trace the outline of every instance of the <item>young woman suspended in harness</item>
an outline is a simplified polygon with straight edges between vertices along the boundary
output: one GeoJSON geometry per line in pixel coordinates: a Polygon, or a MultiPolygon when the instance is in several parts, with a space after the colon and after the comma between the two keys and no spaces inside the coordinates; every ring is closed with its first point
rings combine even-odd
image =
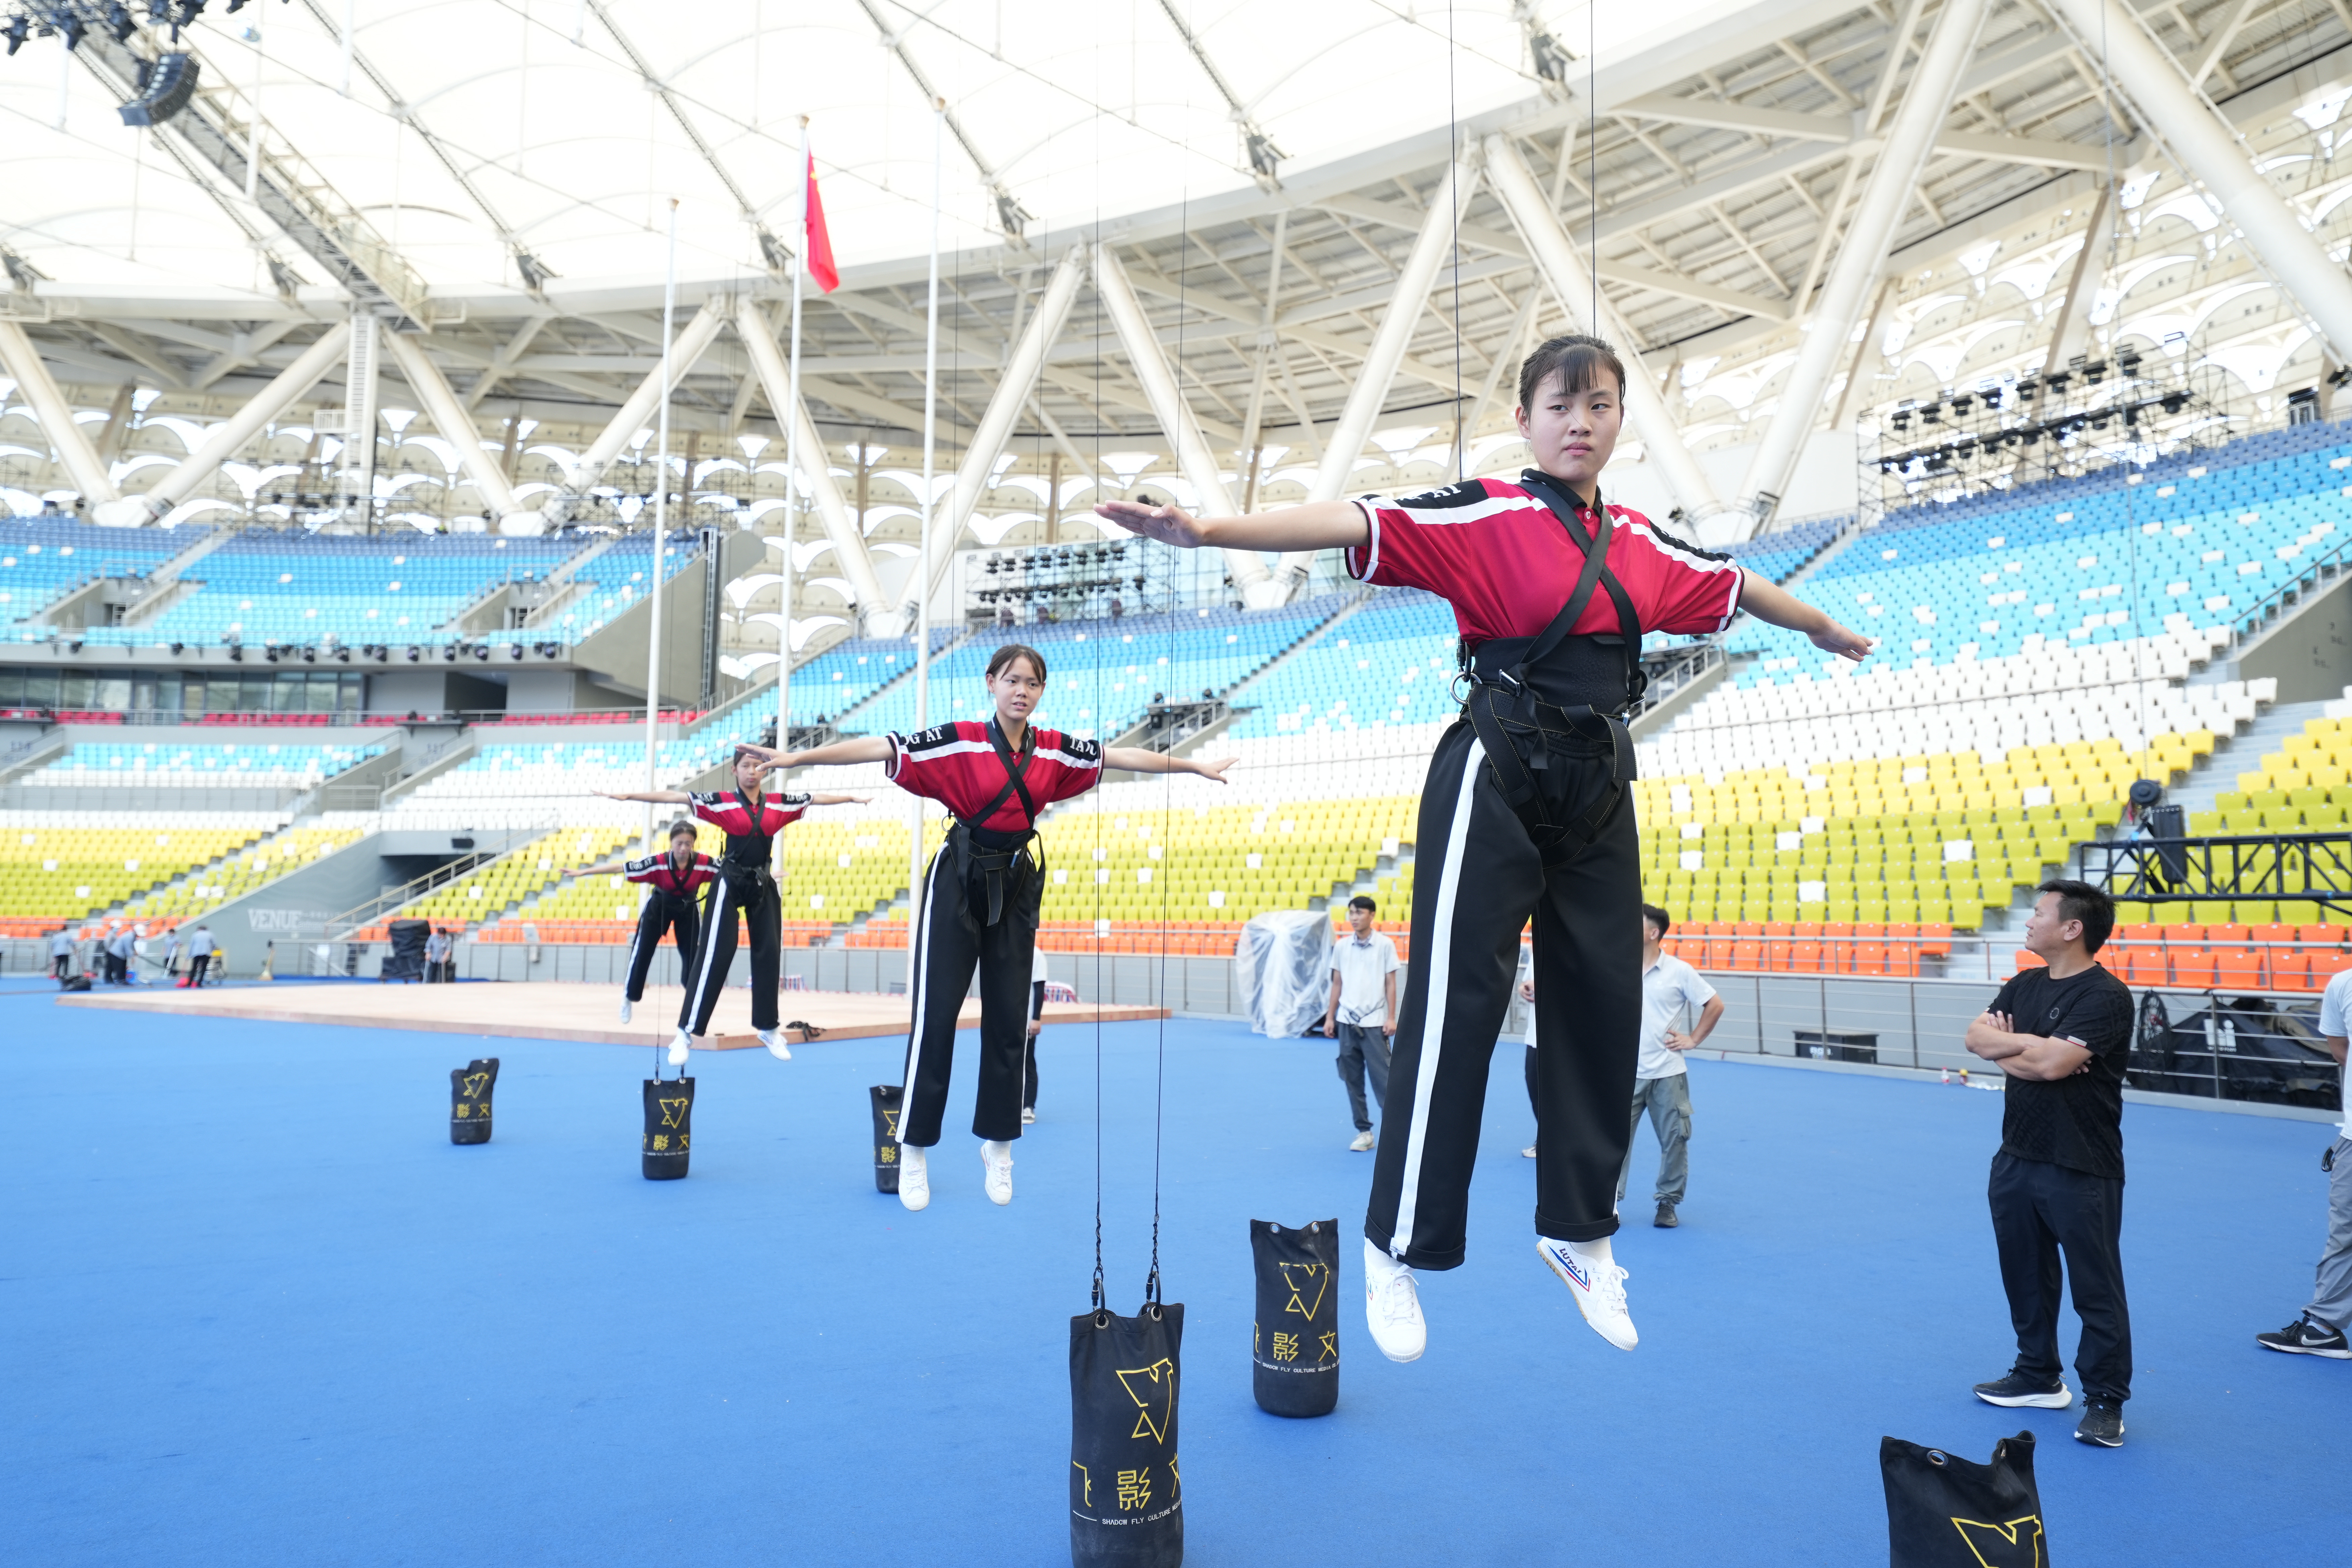
{"type": "Polygon", "coordinates": [[[561,872],[563,879],[616,874],[649,889],[631,944],[619,1018],[624,1025],[631,1021],[634,1005],[643,999],[645,984],[655,953],[665,933],[674,931],[682,977],[691,974],[698,928],[695,894],[717,879],[719,862],[712,857],[696,852],[697,826],[691,819],[680,818],[668,829],[668,853],[630,860],[617,860],[561,872]]]}
{"type": "Polygon", "coordinates": [[[672,1067],[686,1065],[694,1037],[704,1035],[729,974],[738,941],[737,910],[741,910],[750,933],[754,1032],[773,1056],[787,1061],[792,1054],[781,1033],[778,994],[781,962],[781,901],[771,867],[774,837],[813,805],[863,803],[871,797],[858,795],[782,795],[765,792],[761,782],[769,769],[766,752],[739,745],[734,759],[735,789],[719,792],[594,792],[617,800],[689,805],[694,816],[720,827],[726,834],[726,853],[715,864],[705,929],[693,963],[685,972],[685,996],[667,1058],[672,1067]]]}
{"type": "Polygon", "coordinates": [[[1514,481],[1480,478],[1413,497],[1309,504],[1247,517],[1195,520],[1176,508],[1110,501],[1097,511],[1130,531],[1180,546],[1289,551],[1342,547],[1349,574],[1370,584],[1423,587],[1453,604],[1463,645],[1464,715],[1437,742],[1420,805],[1411,972],[1401,1010],[1366,1228],[1367,1310],[1373,1340],[1392,1361],[1417,1359],[1427,1338],[1412,1270],[1454,1268],[1463,1262],[1467,1197],[1492,1048],[1505,1018],[1523,928],[1532,915],[1538,1026],[1538,1248],[1594,1329],[1622,1349],[1637,1342],[1610,1241],[1637,1059],[1642,1001],[1639,858],[1630,792],[1635,756],[1625,721],[1645,682],[1637,661],[1644,632],[1718,633],[1741,610],[1858,661],[1871,642],[1727,559],[1678,541],[1627,508],[1602,503],[1598,479],[1620,434],[1625,368],[1606,342],[1577,334],[1547,341],[1522,364],[1517,419],[1538,465],[1514,481]]]}
{"type": "Polygon", "coordinates": [[[778,767],[881,762],[900,789],[941,802],[956,819],[929,871],[914,935],[916,976],[899,1140],[902,1150],[898,1193],[907,1209],[920,1210],[929,1202],[926,1153],[940,1139],[959,1011],[978,967],[982,1010],[982,1054],[972,1131],[982,1141],[985,1192],[999,1205],[1012,1199],[1012,1142],[1022,1135],[1024,1046],[1044,867],[1030,852],[1042,810],[1095,786],[1105,766],[1139,773],[1190,773],[1221,782],[1234,758],[1202,763],[1135,748],[1109,748],[1028,722],[1046,685],[1046,661],[1032,647],[1012,643],[998,649],[987,665],[986,685],[995,713],[990,721],[955,721],[918,733],[844,740],[801,752],[777,755],[778,767]]]}

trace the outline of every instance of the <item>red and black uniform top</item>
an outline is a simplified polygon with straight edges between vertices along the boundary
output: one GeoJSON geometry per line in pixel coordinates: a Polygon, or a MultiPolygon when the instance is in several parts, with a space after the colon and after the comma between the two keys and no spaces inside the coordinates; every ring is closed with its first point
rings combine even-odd
{"type": "Polygon", "coordinates": [[[693,853],[684,872],[679,871],[671,854],[666,853],[625,862],[624,874],[628,881],[649,885],[659,892],[688,899],[718,877],[719,862],[707,854],[693,853]]]}
{"type": "MultiPolygon", "coordinates": [[[[992,834],[1026,835],[1034,826],[1023,804],[1021,789],[1007,792],[1008,768],[998,753],[994,720],[956,721],[908,736],[892,732],[886,776],[906,792],[940,802],[960,822],[992,834]]],[[[1040,813],[1051,803],[1082,795],[1100,781],[1102,763],[1099,742],[1032,725],[1024,741],[1034,738],[1034,748],[1020,775],[1029,800],[1040,813]]]]}
{"type": "MultiPolygon", "coordinates": [[[[1566,486],[1531,470],[1520,482],[1487,477],[1401,499],[1370,496],[1356,501],[1370,525],[1368,541],[1344,554],[1349,574],[1370,584],[1423,588],[1449,601],[1467,651],[1489,640],[1538,638],[1570,600],[1587,557],[1532,484],[1569,497],[1566,486]]],[[[1602,501],[1611,531],[1606,562],[1643,633],[1707,634],[1727,628],[1739,605],[1745,573],[1737,561],[1669,535],[1638,511],[1602,501]]],[[[1623,701],[1622,616],[1612,593],[1594,593],[1569,631],[1559,668],[1546,672],[1544,696],[1554,703],[1589,702],[1606,708],[1623,701]]],[[[1573,510],[1588,538],[1598,538],[1594,511],[1578,503],[1573,510]]]]}
{"type": "Polygon", "coordinates": [[[769,793],[751,798],[739,791],[689,793],[688,801],[694,816],[720,827],[728,837],[723,864],[714,863],[714,870],[765,873],[772,860],[772,840],[787,826],[803,816],[811,802],[810,795],[769,793]]]}

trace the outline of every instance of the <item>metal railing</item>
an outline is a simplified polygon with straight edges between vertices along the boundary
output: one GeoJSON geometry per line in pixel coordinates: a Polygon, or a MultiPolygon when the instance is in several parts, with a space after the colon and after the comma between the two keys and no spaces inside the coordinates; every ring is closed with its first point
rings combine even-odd
{"type": "Polygon", "coordinates": [[[561,824],[550,821],[527,827],[509,830],[498,848],[475,848],[421,876],[383,891],[365,902],[329,918],[323,923],[328,941],[346,940],[352,934],[404,905],[511,855],[521,853],[547,834],[557,830],[561,824]]]}
{"type": "Polygon", "coordinates": [[[1636,718],[1665,703],[1711,670],[1728,662],[1720,642],[1712,639],[1699,644],[1643,654],[1640,662],[1650,678],[1641,700],[1634,705],[1631,717],[1636,718]]]}
{"type": "Polygon", "coordinates": [[[2236,616],[2231,622],[2231,647],[2240,646],[2255,637],[2310,589],[2340,574],[2352,559],[2352,537],[2299,567],[2294,579],[2263,597],[2247,610],[2236,616]]]}

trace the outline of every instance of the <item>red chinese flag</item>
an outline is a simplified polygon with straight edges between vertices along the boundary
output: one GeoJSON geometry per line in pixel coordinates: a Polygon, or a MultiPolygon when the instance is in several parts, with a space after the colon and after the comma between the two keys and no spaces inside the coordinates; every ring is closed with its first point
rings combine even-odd
{"type": "Polygon", "coordinates": [[[821,291],[829,293],[837,288],[840,280],[816,180],[813,153],[806,171],[805,263],[809,273],[820,286],[821,291]]]}

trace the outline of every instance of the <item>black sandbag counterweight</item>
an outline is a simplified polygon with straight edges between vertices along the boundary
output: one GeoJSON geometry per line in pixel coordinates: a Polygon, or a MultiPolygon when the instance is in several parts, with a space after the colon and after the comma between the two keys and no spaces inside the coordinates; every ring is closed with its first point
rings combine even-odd
{"type": "Polygon", "coordinates": [[[683,1179],[688,1173],[691,1115],[696,1080],[689,1076],[672,1080],[644,1079],[644,1131],[641,1156],[642,1175],[648,1180],[683,1179]]]}
{"type": "Polygon", "coordinates": [[[1178,1458],[1179,1376],[1183,1306],[1148,1303],[1137,1316],[1124,1319],[1103,1310],[1071,1319],[1070,1364],[1073,1423],[1070,1481],[1071,1547],[1074,1568],[1181,1568],[1183,1550],[1182,1490],[1178,1458]]]}
{"type": "Polygon", "coordinates": [[[1253,1394],[1259,1406],[1273,1415],[1298,1417],[1320,1416],[1335,1409],[1339,1390],[1338,1221],[1312,1222],[1301,1230],[1255,1219],[1249,1226],[1256,1283],[1256,1310],[1254,1327],[1253,1394]]]}
{"type": "Polygon", "coordinates": [[[1891,1568],[2048,1568],[2051,1560],[2032,1465],[2035,1439],[2030,1430],[1996,1442],[1990,1463],[1982,1466],[1945,1452],[1887,1436],[1882,1438],[1881,1463],[1888,1511],[1891,1568]]]}
{"type": "Polygon", "coordinates": [[[898,1127],[903,1103],[903,1089],[898,1086],[877,1085],[870,1088],[876,1184],[878,1193],[896,1194],[898,1189],[898,1127]]]}
{"type": "Polygon", "coordinates": [[[462,1145],[488,1143],[493,1135],[492,1096],[499,1065],[499,1058],[476,1058],[462,1068],[451,1071],[451,1117],[449,1133],[451,1143],[462,1145]]]}

